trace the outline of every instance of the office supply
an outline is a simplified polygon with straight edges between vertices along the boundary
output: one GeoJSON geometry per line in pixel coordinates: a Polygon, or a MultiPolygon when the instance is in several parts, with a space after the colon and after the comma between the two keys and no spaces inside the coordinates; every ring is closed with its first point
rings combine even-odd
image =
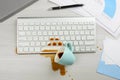
{"type": "Polygon", "coordinates": [[[84,5],[82,4],[75,4],[71,5],[67,5],[54,7],[53,7],[48,10],[56,10],[69,8],[82,7],[84,5]]]}
{"type": "Polygon", "coordinates": [[[120,52],[119,48],[120,50],[119,44],[120,46],[120,40],[115,40],[107,38],[108,39],[105,39],[103,43],[104,49],[102,53],[101,59],[98,66],[97,72],[102,73],[100,74],[104,74],[110,76],[114,78],[120,79],[120,65],[119,64],[120,60],[118,59],[119,55],[119,50],[120,52]]]}
{"type": "Polygon", "coordinates": [[[58,37],[61,41],[65,42],[68,41],[72,41],[72,42],[75,47],[74,52],[95,52],[96,50],[96,27],[95,18],[91,17],[85,17],[81,18],[73,17],[69,18],[69,17],[64,18],[60,17],[62,18],[18,18],[17,23],[17,53],[39,53],[41,51],[42,47],[46,46],[47,42],[48,42],[49,38],[56,38],[58,37]]]}
{"type": "Polygon", "coordinates": [[[18,12],[28,6],[37,1],[39,0],[0,0],[0,22],[1,22],[8,18],[14,14],[18,12]]]}
{"type": "Polygon", "coordinates": [[[109,1],[105,0],[100,1],[96,0],[86,0],[88,1],[84,0],[73,0],[75,1],[71,0],[67,1],[61,0],[49,0],[59,5],[64,5],[78,3],[82,3],[86,5],[86,6],[81,7],[83,8],[72,9],[70,9],[74,12],[83,16],[92,16],[96,17],[97,23],[99,25],[115,37],[117,37],[120,33],[120,28],[119,24],[120,26],[119,20],[120,22],[120,17],[119,19],[120,15],[119,16],[120,12],[120,8],[119,10],[120,6],[120,1],[118,0],[113,0],[109,1]]]}

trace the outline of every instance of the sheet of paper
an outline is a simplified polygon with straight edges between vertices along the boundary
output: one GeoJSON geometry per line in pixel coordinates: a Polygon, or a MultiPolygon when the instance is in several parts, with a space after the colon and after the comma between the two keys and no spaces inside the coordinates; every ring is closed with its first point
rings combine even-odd
{"type": "Polygon", "coordinates": [[[86,0],[88,1],[84,0],[76,0],[76,2],[79,2],[86,3],[87,6],[83,7],[86,12],[87,12],[92,16],[96,17],[97,21],[98,24],[110,33],[116,37],[119,35],[120,31],[119,32],[120,28],[120,22],[119,24],[120,18],[118,17],[120,17],[119,13],[120,15],[120,8],[119,10],[120,6],[120,0],[110,0],[112,1],[103,0],[105,1],[101,0],[104,1],[100,3],[100,2],[97,1],[99,0],[86,0]],[[95,2],[92,4],[88,4],[91,3],[91,1],[95,2]],[[98,5],[100,6],[97,6],[98,5]]]}
{"type": "Polygon", "coordinates": [[[104,51],[107,56],[112,60],[116,63],[114,64],[117,64],[119,67],[120,65],[120,40],[106,40],[104,43],[104,51]]]}
{"type": "Polygon", "coordinates": [[[114,78],[118,80],[120,80],[120,67],[116,65],[112,64],[114,65],[106,64],[104,61],[100,60],[97,70],[98,73],[106,75],[114,78]]]}
{"type": "Polygon", "coordinates": [[[101,60],[105,62],[106,65],[112,65],[110,64],[114,65],[115,64],[114,61],[111,60],[106,54],[107,53],[102,52],[102,55],[101,60]]]}
{"type": "Polygon", "coordinates": [[[49,0],[57,4],[62,5],[72,4],[77,3],[81,3],[85,5],[84,7],[76,8],[72,8],[71,10],[78,14],[82,15],[83,16],[92,16],[96,17],[97,23],[98,24],[102,27],[107,31],[113,35],[113,36],[117,37],[120,33],[120,17],[119,19],[120,15],[119,16],[120,12],[120,0],[110,0],[112,1],[104,0],[49,0]]]}

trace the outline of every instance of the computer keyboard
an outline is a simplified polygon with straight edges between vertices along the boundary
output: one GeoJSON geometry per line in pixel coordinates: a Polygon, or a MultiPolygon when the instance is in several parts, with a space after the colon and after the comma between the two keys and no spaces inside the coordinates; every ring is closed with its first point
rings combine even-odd
{"type": "Polygon", "coordinates": [[[95,18],[91,17],[74,17],[56,18],[51,18],[47,17],[49,18],[18,18],[17,21],[17,53],[21,54],[26,53],[40,53],[41,49],[49,43],[46,42],[48,42],[50,38],[59,38],[63,43],[67,41],[71,41],[74,46],[74,52],[84,53],[95,52],[96,52],[96,25],[95,18]]]}

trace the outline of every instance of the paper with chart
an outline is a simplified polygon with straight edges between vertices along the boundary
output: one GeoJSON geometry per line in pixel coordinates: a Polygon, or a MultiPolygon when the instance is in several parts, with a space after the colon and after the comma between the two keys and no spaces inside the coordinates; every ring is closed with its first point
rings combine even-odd
{"type": "Polygon", "coordinates": [[[119,35],[120,31],[120,0],[49,0],[57,4],[62,5],[73,4],[78,3],[82,4],[81,3],[85,5],[84,7],[74,8],[70,9],[73,11],[78,14],[79,14],[83,16],[92,16],[96,17],[97,23],[98,24],[114,36],[117,37],[119,35]]]}
{"type": "MultiPolygon", "coordinates": [[[[120,18],[120,8],[119,10],[120,6],[120,0],[113,0],[107,1],[109,0],[104,0],[104,2],[98,5],[103,6],[101,8],[97,6],[95,4],[99,3],[97,1],[99,0],[95,0],[93,5],[95,5],[93,6],[90,6],[90,4],[87,8],[87,6],[83,8],[87,11],[87,12],[93,16],[95,16],[98,22],[98,24],[99,24],[104,28],[115,36],[117,36],[120,32],[119,33],[120,25],[120,21],[119,23],[120,19],[119,16],[120,18]],[[97,7],[93,7],[95,6],[96,6],[97,7]]],[[[91,3],[90,2],[90,0],[86,1],[82,0],[85,2],[91,3]]]]}

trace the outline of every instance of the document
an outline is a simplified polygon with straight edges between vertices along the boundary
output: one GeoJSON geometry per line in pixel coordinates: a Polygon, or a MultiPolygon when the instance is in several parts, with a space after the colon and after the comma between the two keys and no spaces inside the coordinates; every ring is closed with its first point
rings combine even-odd
{"type": "Polygon", "coordinates": [[[82,7],[69,9],[76,13],[82,16],[92,16],[96,17],[97,24],[101,26],[103,28],[108,32],[110,33],[115,37],[117,37],[120,33],[120,21],[119,23],[120,19],[120,14],[119,16],[120,12],[120,0],[109,0],[111,1],[107,0],[49,0],[59,5],[64,5],[80,3],[80,4],[84,4],[84,6],[82,7]]]}
{"type": "Polygon", "coordinates": [[[113,64],[115,64],[119,66],[120,68],[120,40],[117,40],[108,39],[104,40],[104,45],[103,43],[104,47],[103,54],[104,52],[103,57],[102,59],[106,61],[106,63],[113,64]],[[104,58],[107,56],[110,60],[111,58],[111,60],[113,62],[109,63],[108,59],[104,58]]]}
{"type": "Polygon", "coordinates": [[[104,61],[100,60],[97,71],[98,73],[106,75],[120,80],[120,67],[119,67],[116,65],[114,65],[106,64],[104,61]]]}
{"type": "Polygon", "coordinates": [[[107,39],[104,40],[103,45],[104,48],[102,53],[101,54],[101,59],[98,66],[97,72],[103,74],[104,74],[117,79],[120,79],[120,67],[119,62],[120,64],[120,58],[119,60],[120,56],[120,53],[119,55],[120,49],[119,44],[120,46],[120,40],[115,40],[107,38],[107,39]]]}

